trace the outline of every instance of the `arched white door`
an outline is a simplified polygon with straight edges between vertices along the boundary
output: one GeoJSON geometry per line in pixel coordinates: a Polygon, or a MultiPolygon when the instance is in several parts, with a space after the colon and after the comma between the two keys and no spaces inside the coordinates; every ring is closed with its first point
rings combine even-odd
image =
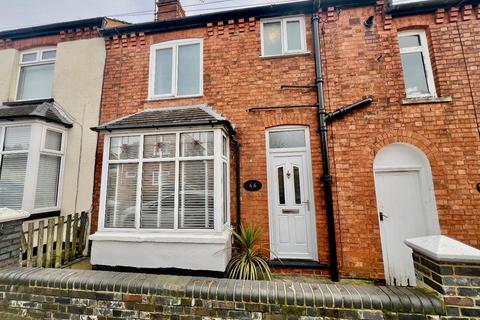
{"type": "Polygon", "coordinates": [[[411,250],[404,243],[405,239],[415,237],[439,234],[440,230],[436,207],[431,170],[428,160],[422,151],[411,145],[399,143],[395,143],[382,148],[374,159],[375,188],[385,274],[387,284],[402,286],[415,286],[416,282],[411,250]]]}

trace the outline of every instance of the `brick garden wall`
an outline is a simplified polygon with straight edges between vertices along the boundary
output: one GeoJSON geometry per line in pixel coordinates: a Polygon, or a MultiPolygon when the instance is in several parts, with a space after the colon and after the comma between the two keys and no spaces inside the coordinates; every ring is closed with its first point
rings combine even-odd
{"type": "MultiPolygon", "coordinates": [[[[428,14],[395,18],[385,16],[383,2],[376,6],[338,10],[331,9],[322,13],[321,28],[322,61],[324,69],[326,108],[331,111],[372,94],[375,102],[370,106],[333,123],[329,132],[332,162],[340,268],[342,275],[376,278],[383,278],[383,270],[373,175],[373,158],[382,147],[394,142],[403,142],[415,145],[426,154],[431,164],[440,223],[442,232],[474,246],[480,246],[480,199],[474,185],[480,181],[480,146],[477,115],[480,93],[473,89],[480,81],[479,58],[479,8],[466,7],[428,14]],[[437,89],[441,96],[453,97],[451,102],[401,105],[404,89],[396,31],[411,28],[427,28],[437,89]],[[376,16],[373,28],[367,30],[362,23],[370,15],[376,16]]],[[[309,89],[280,91],[280,86],[287,84],[310,84],[314,82],[314,62],[312,54],[277,58],[260,58],[260,22],[253,18],[224,22],[213,21],[205,27],[150,35],[140,34],[124,35],[108,39],[101,123],[148,108],[206,103],[236,124],[241,145],[241,180],[258,179],[266,186],[257,193],[241,192],[243,222],[253,222],[265,230],[262,246],[269,248],[265,134],[265,128],[281,125],[305,125],[310,127],[318,250],[320,262],[328,262],[327,230],[321,183],[321,166],[316,111],[313,107],[279,111],[245,112],[248,107],[312,104],[316,102],[315,92],[309,89]],[[204,39],[204,96],[199,98],[147,101],[149,50],[151,44],[174,39],[195,37],[204,39]]],[[[93,229],[97,228],[103,138],[101,135],[97,152],[93,229]]],[[[310,17],[306,16],[308,52],[312,52],[310,17]]],[[[232,197],[232,219],[235,211],[235,201],[232,197]]]]}
{"type": "Polygon", "coordinates": [[[443,303],[433,295],[414,289],[401,290],[393,288],[359,285],[351,286],[255,281],[247,281],[128,273],[51,269],[14,268],[0,271],[0,319],[73,319],[90,320],[143,319],[182,319],[186,320],[227,319],[283,320],[310,319],[370,319],[374,320],[391,319],[439,319],[444,313],[443,303]]]}

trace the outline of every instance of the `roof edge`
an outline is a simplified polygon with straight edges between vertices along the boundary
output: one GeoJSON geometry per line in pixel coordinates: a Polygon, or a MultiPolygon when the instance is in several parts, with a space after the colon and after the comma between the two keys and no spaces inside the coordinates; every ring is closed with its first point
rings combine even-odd
{"type": "Polygon", "coordinates": [[[457,7],[463,6],[469,4],[476,5],[480,3],[480,0],[429,0],[407,3],[393,5],[390,1],[385,13],[390,14],[394,17],[405,16],[409,15],[426,13],[433,12],[440,8],[451,7],[457,7]]]}
{"type": "Polygon", "coordinates": [[[68,21],[30,27],[17,29],[13,29],[2,31],[0,31],[0,39],[20,39],[43,36],[53,35],[58,33],[63,30],[68,29],[72,29],[90,27],[96,27],[100,29],[104,27],[106,17],[97,17],[85,19],[68,21]]]}

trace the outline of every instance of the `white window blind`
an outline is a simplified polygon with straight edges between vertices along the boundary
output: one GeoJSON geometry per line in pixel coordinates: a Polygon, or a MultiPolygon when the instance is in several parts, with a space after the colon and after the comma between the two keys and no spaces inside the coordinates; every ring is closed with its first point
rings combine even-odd
{"type": "MultiPolygon", "coordinates": [[[[215,170],[214,166],[215,156],[222,157],[225,167],[218,168],[218,177],[226,175],[228,159],[222,153],[222,144],[225,140],[218,139],[219,146],[215,146],[214,131],[191,132],[160,134],[146,134],[139,136],[117,136],[109,138],[110,146],[108,153],[105,157],[107,172],[107,184],[105,197],[104,228],[128,228],[155,229],[214,229],[215,225],[215,170]],[[136,159],[121,155],[121,146],[130,143],[135,149],[136,159]],[[219,152],[215,153],[217,147],[219,152]]],[[[220,197],[228,197],[229,193],[227,189],[226,182],[219,181],[220,197]]],[[[225,211],[218,207],[218,215],[225,215],[225,211]]],[[[222,199],[223,206],[219,207],[226,207],[227,201],[222,199]]],[[[124,152],[127,146],[123,146],[124,152]]]]}
{"type": "Polygon", "coordinates": [[[35,199],[35,208],[49,208],[57,206],[57,202],[59,181],[61,164],[61,156],[53,155],[41,154],[38,172],[37,185],[35,199]]]}
{"type": "Polygon", "coordinates": [[[151,47],[150,60],[150,73],[149,94],[150,98],[175,97],[197,96],[202,94],[202,74],[203,72],[202,67],[203,63],[202,42],[198,39],[188,39],[186,40],[179,40],[156,44],[151,47]]]}
{"type": "Polygon", "coordinates": [[[22,205],[24,190],[24,185],[27,167],[31,130],[31,126],[13,126],[4,128],[3,127],[4,135],[2,151],[0,154],[1,159],[0,174],[0,207],[8,207],[14,209],[22,209],[22,205]]]}
{"type": "Polygon", "coordinates": [[[2,162],[0,170],[0,207],[7,207],[13,209],[21,209],[23,196],[24,186],[28,156],[28,153],[20,153],[18,154],[10,154],[2,156],[2,162]]]}
{"type": "Polygon", "coordinates": [[[27,100],[45,98],[49,98],[52,94],[54,71],[54,67],[56,55],[56,49],[44,49],[31,52],[22,53],[22,57],[20,61],[20,71],[17,87],[17,100],[27,100]]]}

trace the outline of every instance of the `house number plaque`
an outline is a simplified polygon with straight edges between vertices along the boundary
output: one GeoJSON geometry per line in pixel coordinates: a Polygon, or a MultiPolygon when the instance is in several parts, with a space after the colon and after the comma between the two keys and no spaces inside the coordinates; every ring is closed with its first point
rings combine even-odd
{"type": "Polygon", "coordinates": [[[244,188],[248,191],[257,191],[261,189],[262,188],[262,184],[260,181],[256,180],[249,180],[244,183],[244,188]]]}

